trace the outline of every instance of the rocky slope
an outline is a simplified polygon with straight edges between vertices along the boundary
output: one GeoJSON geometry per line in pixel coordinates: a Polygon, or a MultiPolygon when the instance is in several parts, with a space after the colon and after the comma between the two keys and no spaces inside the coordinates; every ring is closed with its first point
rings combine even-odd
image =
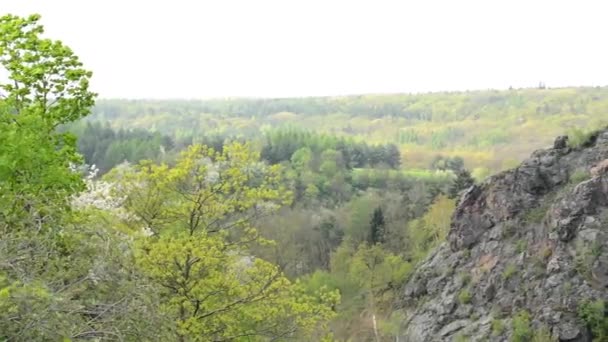
{"type": "Polygon", "coordinates": [[[602,302],[608,298],[608,175],[600,163],[608,158],[608,130],[595,133],[583,147],[573,149],[566,146],[567,137],[557,137],[553,148],[536,151],[517,168],[494,176],[464,192],[453,215],[448,241],[440,247],[419,266],[404,288],[402,302],[407,318],[400,341],[590,341],[608,327],[602,302]]]}

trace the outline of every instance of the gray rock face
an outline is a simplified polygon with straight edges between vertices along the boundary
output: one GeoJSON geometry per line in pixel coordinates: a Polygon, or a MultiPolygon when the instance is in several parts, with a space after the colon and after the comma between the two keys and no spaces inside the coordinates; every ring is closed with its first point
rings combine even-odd
{"type": "Polygon", "coordinates": [[[596,163],[608,158],[608,131],[600,132],[585,148],[572,149],[567,146],[567,137],[557,137],[553,148],[536,151],[518,167],[491,177],[481,184],[473,186],[462,194],[452,218],[451,227],[447,243],[442,245],[420,264],[403,289],[401,305],[407,317],[399,341],[451,341],[464,335],[468,341],[508,341],[513,334],[511,321],[519,311],[526,310],[531,316],[530,327],[532,331],[545,331],[555,341],[592,341],[591,333],[578,316],[577,309],[582,302],[590,300],[608,300],[608,174],[590,175],[581,182],[580,172],[587,172],[596,163]],[[459,301],[459,293],[466,289],[471,295],[471,299],[465,303],[459,301]],[[461,281],[460,274],[471,274],[469,283],[461,281]],[[570,177],[577,172],[576,183],[570,177]],[[448,267],[452,272],[441,272],[448,267]]]}

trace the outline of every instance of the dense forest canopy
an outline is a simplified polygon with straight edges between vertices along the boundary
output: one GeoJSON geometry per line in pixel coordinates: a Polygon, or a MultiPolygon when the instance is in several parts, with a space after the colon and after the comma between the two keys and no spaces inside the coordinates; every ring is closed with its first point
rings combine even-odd
{"type": "Polygon", "coordinates": [[[419,94],[365,95],[356,96],[271,99],[223,99],[199,101],[173,100],[98,100],[90,120],[108,122],[115,128],[139,128],[162,133],[178,139],[190,136],[237,136],[255,140],[270,130],[281,128],[318,132],[375,144],[397,144],[401,153],[404,167],[427,169],[437,155],[463,157],[469,169],[480,168],[494,172],[511,166],[534,149],[549,145],[552,137],[574,128],[586,129],[608,122],[608,87],[590,87],[589,88],[521,89],[419,94]]]}
{"type": "Polygon", "coordinates": [[[0,87],[0,341],[64,340],[181,341],[391,341],[399,337],[405,323],[408,308],[398,304],[403,286],[417,264],[446,239],[452,214],[461,193],[485,177],[514,163],[535,148],[548,144],[553,136],[570,130],[572,147],[586,143],[591,129],[608,120],[608,88],[516,89],[497,91],[279,99],[155,100],[98,100],[88,87],[92,74],[62,42],[44,38],[38,15],[23,17],[8,15],[0,18],[0,63],[11,79],[0,87]]]}

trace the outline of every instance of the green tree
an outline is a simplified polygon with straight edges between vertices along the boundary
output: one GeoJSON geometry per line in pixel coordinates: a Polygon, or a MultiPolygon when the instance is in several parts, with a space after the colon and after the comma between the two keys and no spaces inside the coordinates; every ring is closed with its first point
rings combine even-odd
{"type": "Polygon", "coordinates": [[[39,38],[44,31],[42,26],[38,24],[39,15],[32,15],[26,18],[10,15],[0,17],[0,62],[7,71],[10,81],[0,86],[6,93],[6,103],[11,107],[13,114],[17,113],[21,115],[34,111],[45,123],[48,129],[53,129],[61,124],[73,121],[89,114],[94,102],[95,94],[88,90],[89,80],[92,73],[84,68],[76,55],[66,46],[59,41],[39,38]]]}
{"type": "Polygon", "coordinates": [[[292,195],[283,188],[278,165],[268,167],[258,162],[259,156],[247,145],[234,143],[224,147],[221,153],[204,146],[194,145],[182,153],[175,166],[157,165],[147,162],[135,167],[134,172],[116,173],[111,176],[119,180],[122,195],[126,196],[126,208],[138,217],[133,226],[147,229],[153,235],[141,242],[137,255],[137,261],[148,278],[161,292],[161,310],[174,324],[168,327],[176,339],[183,341],[261,340],[278,338],[284,336],[309,336],[318,332],[332,315],[331,307],[337,299],[336,294],[331,292],[307,294],[283,276],[278,267],[252,255],[248,246],[261,238],[252,224],[254,218],[273,212],[280,205],[289,203],[292,195]]]}
{"type": "Polygon", "coordinates": [[[129,239],[100,224],[91,213],[73,210],[70,200],[85,187],[80,175],[72,166],[80,162],[73,135],[55,131],[58,126],[86,115],[93,103],[94,94],[88,90],[89,71],[85,70],[71,50],[60,42],[39,38],[43,31],[36,14],[27,18],[7,15],[0,18],[0,63],[7,72],[9,81],[0,86],[0,223],[0,340],[21,341],[97,338],[118,339],[150,339],[156,331],[153,326],[142,333],[141,324],[148,313],[140,295],[143,291],[131,282],[138,276],[129,263],[129,254],[115,248],[129,239]]]}
{"type": "Polygon", "coordinates": [[[386,230],[386,225],[383,212],[381,207],[377,207],[374,211],[370,223],[370,243],[373,245],[379,243],[383,243],[385,238],[386,230]]]}
{"type": "Polygon", "coordinates": [[[426,257],[427,253],[444,241],[449,231],[452,214],[455,208],[455,201],[443,195],[438,197],[425,214],[420,218],[412,221],[408,223],[408,236],[407,238],[409,245],[408,251],[412,260],[417,261],[426,257]]]}
{"type": "Polygon", "coordinates": [[[458,197],[459,193],[475,184],[475,181],[470,172],[466,169],[463,169],[457,172],[457,177],[452,185],[449,190],[449,198],[455,199],[454,198],[458,197]]]}

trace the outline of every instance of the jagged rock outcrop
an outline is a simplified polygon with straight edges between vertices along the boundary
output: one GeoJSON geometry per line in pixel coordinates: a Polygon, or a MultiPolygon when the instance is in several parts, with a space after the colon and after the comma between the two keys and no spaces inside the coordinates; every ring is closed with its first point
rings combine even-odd
{"type": "Polygon", "coordinates": [[[406,314],[401,341],[509,341],[513,335],[512,322],[514,317],[523,310],[530,314],[529,327],[532,333],[542,331],[547,340],[572,341],[592,341],[592,335],[587,325],[579,316],[578,307],[589,300],[608,300],[608,168],[595,167],[593,175],[590,170],[608,158],[608,130],[594,135],[584,147],[574,149],[568,148],[567,137],[557,137],[553,148],[536,151],[518,167],[491,177],[481,184],[471,187],[462,194],[453,216],[448,240],[419,265],[403,290],[402,307],[406,314]]]}

